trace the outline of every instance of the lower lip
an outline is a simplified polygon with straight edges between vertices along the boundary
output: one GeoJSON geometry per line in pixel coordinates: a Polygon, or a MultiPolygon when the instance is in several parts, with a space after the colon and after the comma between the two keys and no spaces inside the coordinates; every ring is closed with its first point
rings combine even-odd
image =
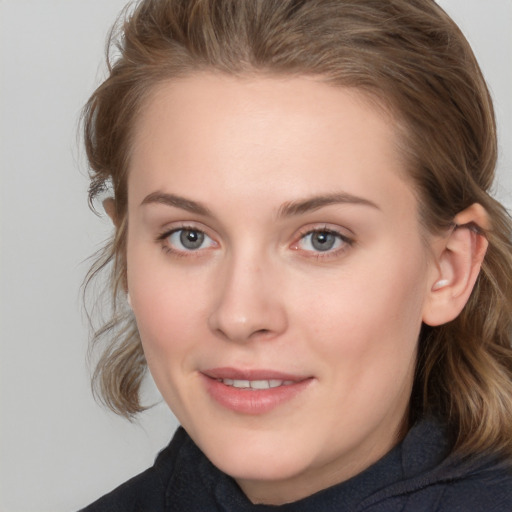
{"type": "Polygon", "coordinates": [[[307,388],[312,381],[311,378],[287,385],[283,385],[278,387],[260,390],[237,388],[229,386],[218,380],[202,375],[207,391],[214,400],[225,408],[241,413],[253,415],[263,414],[271,411],[277,407],[291,400],[307,388]]]}

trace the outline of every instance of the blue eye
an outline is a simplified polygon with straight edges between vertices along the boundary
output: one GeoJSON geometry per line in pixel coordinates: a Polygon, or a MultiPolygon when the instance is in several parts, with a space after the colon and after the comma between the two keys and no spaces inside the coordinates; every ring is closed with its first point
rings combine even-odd
{"type": "Polygon", "coordinates": [[[210,237],[200,230],[191,228],[180,228],[171,232],[166,238],[171,249],[183,252],[194,251],[207,248],[216,244],[210,237]]]}
{"type": "Polygon", "coordinates": [[[336,232],[328,230],[315,230],[304,235],[299,241],[298,246],[301,250],[319,252],[326,252],[335,250],[340,248],[345,244],[350,242],[340,234],[336,232]]]}

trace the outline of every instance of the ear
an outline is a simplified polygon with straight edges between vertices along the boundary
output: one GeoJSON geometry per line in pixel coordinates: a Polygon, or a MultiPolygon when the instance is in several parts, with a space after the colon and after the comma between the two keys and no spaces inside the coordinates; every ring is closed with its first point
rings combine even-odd
{"type": "Polygon", "coordinates": [[[424,305],[423,316],[423,322],[431,326],[438,326],[454,320],[460,313],[469,299],[479,273],[488,246],[488,242],[484,235],[484,231],[489,229],[489,220],[486,210],[479,204],[475,203],[457,215],[454,219],[454,226],[445,238],[441,239],[438,244],[434,247],[435,267],[432,278],[428,284],[430,288],[424,305]]]}
{"type": "MultiPolygon", "coordinates": [[[[118,218],[116,212],[116,207],[114,198],[110,197],[104,199],[102,203],[105,211],[112,221],[117,230],[119,227],[119,223],[118,218]]],[[[131,300],[127,289],[126,276],[126,271],[125,269],[123,280],[123,287],[127,293],[127,302],[131,310],[131,300]]]]}
{"type": "Polygon", "coordinates": [[[115,200],[111,197],[107,197],[102,203],[105,211],[112,221],[115,226],[118,227],[118,221],[116,213],[115,202],[115,200]]]}

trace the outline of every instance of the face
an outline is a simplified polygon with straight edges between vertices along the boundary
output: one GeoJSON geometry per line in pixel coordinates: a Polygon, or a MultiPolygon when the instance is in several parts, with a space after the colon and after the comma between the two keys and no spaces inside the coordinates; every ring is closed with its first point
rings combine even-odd
{"type": "Polygon", "coordinates": [[[127,255],[128,287],[149,368],[162,395],[191,437],[217,467],[234,477],[252,501],[278,504],[293,501],[357,474],[385,454],[397,442],[411,394],[418,338],[432,271],[418,219],[418,205],[397,149],[392,119],[367,101],[362,94],[306,78],[233,78],[205,73],[161,85],[151,96],[136,126],[128,185],[129,195],[127,255]]]}

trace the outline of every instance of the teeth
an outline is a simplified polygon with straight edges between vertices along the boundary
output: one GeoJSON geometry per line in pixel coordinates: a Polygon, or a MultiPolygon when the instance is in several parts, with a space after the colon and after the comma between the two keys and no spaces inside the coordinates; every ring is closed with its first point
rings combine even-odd
{"type": "Polygon", "coordinates": [[[268,389],[271,387],[278,387],[276,386],[272,386],[272,385],[271,381],[263,380],[260,380],[256,381],[252,381],[250,384],[252,389],[268,389]]]}
{"type": "Polygon", "coordinates": [[[247,380],[225,379],[220,379],[223,384],[237,388],[244,389],[252,389],[261,390],[279,387],[280,386],[293,384],[293,381],[290,380],[286,381],[274,379],[268,380],[255,380],[251,381],[247,380]]]}

